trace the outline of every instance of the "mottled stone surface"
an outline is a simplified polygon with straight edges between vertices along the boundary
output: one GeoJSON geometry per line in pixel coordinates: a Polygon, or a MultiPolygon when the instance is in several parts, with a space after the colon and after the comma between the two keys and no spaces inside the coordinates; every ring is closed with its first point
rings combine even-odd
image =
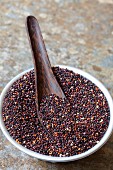
{"type": "MultiPolygon", "coordinates": [[[[31,15],[35,15],[39,21],[43,34],[48,52],[52,65],[57,64],[63,64],[73,66],[84,70],[90,73],[99,79],[106,87],[110,92],[113,98],[113,0],[51,0],[14,0],[16,1],[8,0],[0,0],[0,93],[4,87],[14,76],[23,71],[33,66],[31,54],[29,45],[26,33],[25,24],[26,16],[31,15]]],[[[110,138],[106,144],[98,151],[92,155],[84,159],[77,161],[69,163],[61,163],[53,164],[38,160],[27,155],[17,149],[6,139],[0,130],[0,170],[76,170],[113,170],[113,134],[110,138]]]]}

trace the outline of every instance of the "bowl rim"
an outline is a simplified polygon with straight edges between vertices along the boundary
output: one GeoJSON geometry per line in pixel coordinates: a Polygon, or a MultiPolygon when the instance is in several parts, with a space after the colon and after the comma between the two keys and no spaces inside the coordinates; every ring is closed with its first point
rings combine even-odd
{"type": "Polygon", "coordinates": [[[54,66],[59,66],[61,68],[67,69],[79,74],[93,82],[95,85],[99,87],[104,94],[108,102],[109,107],[110,111],[110,120],[108,128],[101,140],[93,147],[87,151],[83,153],[76,155],[75,155],[68,157],[56,157],[44,155],[30,150],[17,143],[9,134],[4,124],[2,117],[2,106],[4,98],[5,95],[8,90],[13,83],[17,80],[23,75],[33,69],[34,68],[31,68],[22,72],[16,76],[6,85],[1,94],[0,99],[0,127],[3,133],[10,142],[20,150],[29,155],[39,159],[51,162],[67,162],[76,160],[84,158],[94,153],[95,152],[105,144],[109,138],[112,133],[113,127],[113,101],[111,96],[108,91],[102,83],[94,77],[88,73],[87,73],[84,71],[77,68],[71,67],[72,66],[60,65],[56,65],[54,66]]]}

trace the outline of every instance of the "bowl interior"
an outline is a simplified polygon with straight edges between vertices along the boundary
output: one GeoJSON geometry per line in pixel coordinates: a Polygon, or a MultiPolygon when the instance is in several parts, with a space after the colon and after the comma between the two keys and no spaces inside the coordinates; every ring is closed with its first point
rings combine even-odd
{"type": "Polygon", "coordinates": [[[87,151],[78,155],[76,155],[68,157],[56,157],[44,155],[34,152],[24,147],[16,142],[9,134],[4,124],[2,117],[2,108],[3,100],[5,96],[6,93],[12,84],[17,80],[23,75],[27,72],[28,72],[33,69],[34,68],[32,68],[21,73],[12,79],[6,86],[3,90],[1,94],[0,101],[0,125],[1,129],[8,140],[15,146],[22,151],[26,153],[31,156],[38,158],[42,160],[44,160],[52,162],[66,162],[80,159],[85,157],[88,156],[96,151],[101,147],[103,146],[110,136],[112,132],[113,128],[113,112],[112,114],[113,106],[113,102],[111,97],[108,91],[103,85],[101,82],[100,82],[95,78],[89,74],[83,71],[82,70],[67,66],[59,65],[60,68],[67,68],[68,70],[72,70],[72,71],[81,75],[93,82],[95,85],[99,87],[104,94],[108,102],[108,103],[110,110],[110,120],[108,128],[102,139],[100,140],[98,144],[97,144],[93,147],[87,151]]]}

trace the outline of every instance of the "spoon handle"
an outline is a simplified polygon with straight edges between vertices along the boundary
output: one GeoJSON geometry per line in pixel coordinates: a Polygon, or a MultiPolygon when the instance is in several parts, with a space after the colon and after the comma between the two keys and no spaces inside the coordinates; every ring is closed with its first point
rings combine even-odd
{"type": "Polygon", "coordinates": [[[41,33],[40,28],[38,22],[36,18],[32,16],[28,16],[27,19],[27,27],[28,33],[30,40],[31,47],[33,55],[34,65],[35,76],[36,92],[36,97],[38,108],[39,110],[39,107],[41,100],[44,95],[48,95],[53,93],[62,98],[66,97],[65,96],[55,77],[51,68],[51,66],[47,53],[46,49],[41,33]]]}

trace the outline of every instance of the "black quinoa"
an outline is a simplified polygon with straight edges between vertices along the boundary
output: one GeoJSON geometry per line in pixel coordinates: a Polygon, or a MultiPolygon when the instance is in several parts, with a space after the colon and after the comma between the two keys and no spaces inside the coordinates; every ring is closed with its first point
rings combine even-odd
{"type": "Polygon", "coordinates": [[[54,67],[53,71],[59,83],[65,94],[66,99],[60,99],[57,95],[51,94],[48,96],[44,96],[40,105],[40,115],[44,125],[47,129],[50,134],[49,136],[40,123],[36,110],[35,91],[35,83],[34,70],[29,72],[24,75],[11,86],[4,99],[3,106],[3,119],[6,127],[9,133],[18,143],[31,150],[42,154],[54,156],[70,156],[79,154],[84,152],[88,150],[97,144],[101,139],[105,133],[108,127],[110,118],[110,112],[107,100],[101,90],[97,86],[87,79],[80,75],[66,69],[62,69],[58,67],[54,67]]]}

